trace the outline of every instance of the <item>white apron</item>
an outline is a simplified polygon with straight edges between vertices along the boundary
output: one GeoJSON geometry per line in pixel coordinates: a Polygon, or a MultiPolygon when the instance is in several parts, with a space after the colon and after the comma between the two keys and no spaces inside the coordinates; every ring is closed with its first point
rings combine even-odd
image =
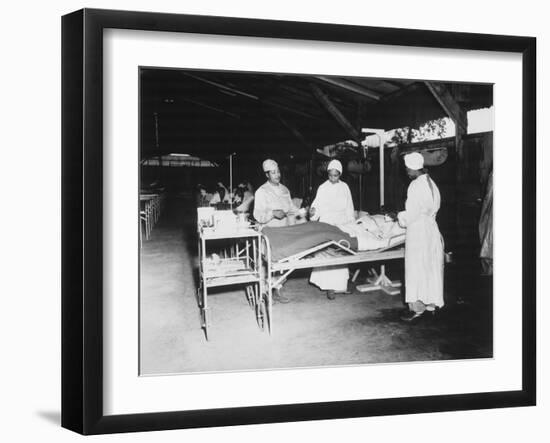
{"type": "MultiPolygon", "coordinates": [[[[354,211],[351,193],[347,184],[341,181],[334,184],[327,180],[319,187],[316,197],[311,206],[316,209],[316,214],[314,218],[322,222],[334,225],[339,225],[349,223],[354,221],[354,211]]],[[[312,270],[310,278],[310,283],[314,284],[322,290],[346,291],[349,277],[349,270],[347,266],[333,266],[317,268],[312,270]]]]}
{"type": "Polygon", "coordinates": [[[399,223],[406,228],[405,259],[405,275],[406,293],[405,302],[410,303],[420,301],[426,305],[432,304],[438,307],[444,306],[443,293],[443,282],[444,252],[443,239],[441,235],[435,218],[440,206],[440,194],[438,188],[427,174],[423,174],[410,183],[407,193],[406,210],[399,214],[399,223]]]}
{"type": "Polygon", "coordinates": [[[298,210],[292,202],[290,192],[287,187],[281,184],[276,185],[266,182],[256,191],[255,196],[254,217],[260,224],[271,227],[280,227],[287,226],[294,223],[293,217],[287,216],[280,220],[273,217],[273,210],[281,210],[286,213],[298,210]]]}

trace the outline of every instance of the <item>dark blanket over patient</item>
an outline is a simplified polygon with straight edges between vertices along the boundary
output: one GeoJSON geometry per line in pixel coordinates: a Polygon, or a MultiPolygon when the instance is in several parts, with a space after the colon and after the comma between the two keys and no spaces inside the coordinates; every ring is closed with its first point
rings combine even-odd
{"type": "Polygon", "coordinates": [[[345,246],[349,245],[351,249],[357,250],[357,239],[352,237],[335,226],[326,223],[318,222],[309,222],[301,224],[283,227],[264,227],[262,233],[267,236],[270,242],[272,251],[272,260],[277,261],[290,256],[304,251],[323,243],[333,240],[337,242],[344,240],[346,241],[345,246]]]}

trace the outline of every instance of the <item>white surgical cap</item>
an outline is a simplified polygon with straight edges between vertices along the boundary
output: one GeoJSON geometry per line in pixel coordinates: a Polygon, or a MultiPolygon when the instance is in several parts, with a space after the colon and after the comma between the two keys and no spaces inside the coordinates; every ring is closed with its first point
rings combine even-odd
{"type": "Polygon", "coordinates": [[[327,171],[332,169],[336,170],[341,173],[342,173],[342,165],[340,161],[335,159],[330,161],[327,167],[327,171]]]}
{"type": "Polygon", "coordinates": [[[266,159],[263,163],[262,165],[264,173],[265,172],[267,172],[276,170],[278,168],[278,164],[273,160],[269,159],[266,159]]]}
{"type": "Polygon", "coordinates": [[[406,167],[412,170],[419,170],[423,168],[424,166],[424,158],[421,154],[417,152],[413,152],[408,154],[404,156],[404,160],[406,167]]]}

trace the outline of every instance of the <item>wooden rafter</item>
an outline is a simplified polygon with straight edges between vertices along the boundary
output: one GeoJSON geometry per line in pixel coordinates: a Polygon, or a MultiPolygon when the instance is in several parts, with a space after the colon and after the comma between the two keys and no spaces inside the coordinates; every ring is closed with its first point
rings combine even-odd
{"type": "Polygon", "coordinates": [[[279,115],[277,115],[277,118],[280,123],[290,132],[294,135],[299,142],[303,144],[306,148],[311,149],[312,149],[312,146],[298,129],[293,125],[284,119],[279,115]]]}
{"type": "Polygon", "coordinates": [[[240,119],[240,115],[210,105],[202,102],[190,99],[179,98],[178,100],[190,103],[203,108],[211,110],[215,112],[221,113],[237,119],[240,119]]]}
{"type": "Polygon", "coordinates": [[[308,112],[283,104],[275,102],[268,100],[261,100],[261,103],[267,106],[285,110],[287,111],[307,118],[320,119],[320,118],[308,112]]]}
{"type": "Polygon", "coordinates": [[[385,95],[381,98],[381,102],[390,102],[396,99],[401,97],[406,94],[410,93],[417,89],[420,85],[417,83],[412,83],[405,86],[401,86],[400,89],[398,89],[385,95]]]}
{"type": "Polygon", "coordinates": [[[261,98],[253,94],[231,86],[229,86],[217,81],[213,81],[196,75],[187,73],[183,73],[183,75],[217,88],[222,93],[232,95],[237,95],[248,99],[253,100],[266,106],[285,110],[292,113],[308,118],[318,119],[318,117],[304,110],[291,106],[263,98],[261,98]]]}
{"type": "Polygon", "coordinates": [[[324,82],[341,88],[369,98],[378,102],[381,98],[380,94],[374,92],[362,86],[354,84],[345,80],[340,79],[336,78],[321,76],[316,76],[316,78],[324,82]]]}
{"type": "Polygon", "coordinates": [[[463,138],[467,131],[467,120],[466,113],[448,90],[445,85],[441,83],[425,81],[425,85],[439,103],[448,116],[454,121],[456,127],[455,138],[455,152],[456,156],[455,177],[455,200],[457,203],[455,210],[455,221],[457,228],[460,224],[461,206],[464,192],[462,185],[465,172],[464,155],[464,143],[463,138]]]}
{"type": "Polygon", "coordinates": [[[447,115],[452,119],[456,126],[461,132],[466,133],[467,129],[467,118],[465,112],[457,101],[453,97],[444,84],[435,82],[426,81],[424,82],[428,89],[441,106],[447,115]]]}
{"type": "Polygon", "coordinates": [[[217,82],[195,75],[187,73],[181,73],[184,75],[195,79],[202,82],[221,89],[227,91],[255,100],[259,100],[259,97],[249,93],[229,86],[221,83],[217,82]]]}
{"type": "Polygon", "coordinates": [[[360,132],[356,129],[332,102],[328,96],[316,85],[312,83],[309,84],[314,95],[328,112],[330,113],[349,135],[354,141],[360,142],[362,138],[360,132]]]}

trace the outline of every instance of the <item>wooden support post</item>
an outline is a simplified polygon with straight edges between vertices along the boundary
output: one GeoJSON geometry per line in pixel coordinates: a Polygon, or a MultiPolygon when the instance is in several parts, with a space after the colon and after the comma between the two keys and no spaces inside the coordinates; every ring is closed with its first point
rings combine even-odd
{"type": "Polygon", "coordinates": [[[379,141],[379,198],[380,196],[379,204],[381,209],[385,204],[385,189],[384,152],[384,135],[385,131],[382,129],[362,128],[362,132],[368,134],[374,134],[378,137],[379,141]]]}
{"type": "Polygon", "coordinates": [[[464,177],[464,143],[463,138],[466,134],[466,133],[461,126],[455,123],[456,127],[455,141],[456,157],[456,166],[457,168],[456,173],[456,177],[457,185],[461,185],[463,181],[464,177]]]}
{"type": "Polygon", "coordinates": [[[442,107],[445,112],[453,121],[457,127],[457,134],[460,130],[464,135],[467,131],[467,122],[466,113],[448,90],[444,83],[439,83],[426,81],[424,82],[429,90],[442,107]]]}
{"type": "Polygon", "coordinates": [[[467,134],[467,117],[466,113],[448,90],[445,85],[446,84],[426,81],[425,83],[428,89],[439,103],[447,115],[452,119],[455,124],[456,129],[455,138],[456,160],[456,177],[457,187],[460,187],[464,175],[463,171],[464,167],[463,162],[464,158],[463,149],[463,136],[467,134]]]}
{"type": "Polygon", "coordinates": [[[455,124],[456,129],[455,136],[455,160],[456,164],[455,187],[455,195],[456,213],[455,217],[456,225],[455,229],[458,237],[460,233],[458,229],[460,222],[460,210],[462,198],[462,185],[464,177],[464,163],[463,138],[467,133],[467,116],[465,111],[448,90],[444,83],[430,82],[426,81],[425,84],[434,97],[440,104],[447,115],[452,119],[455,124]]]}
{"type": "Polygon", "coordinates": [[[462,216],[462,210],[464,197],[464,193],[462,188],[464,181],[465,174],[464,173],[464,151],[463,147],[464,145],[463,136],[467,133],[462,129],[461,125],[456,124],[455,145],[456,152],[455,153],[456,168],[455,185],[455,222],[456,242],[461,245],[463,241],[463,236],[460,229],[462,216]]]}

